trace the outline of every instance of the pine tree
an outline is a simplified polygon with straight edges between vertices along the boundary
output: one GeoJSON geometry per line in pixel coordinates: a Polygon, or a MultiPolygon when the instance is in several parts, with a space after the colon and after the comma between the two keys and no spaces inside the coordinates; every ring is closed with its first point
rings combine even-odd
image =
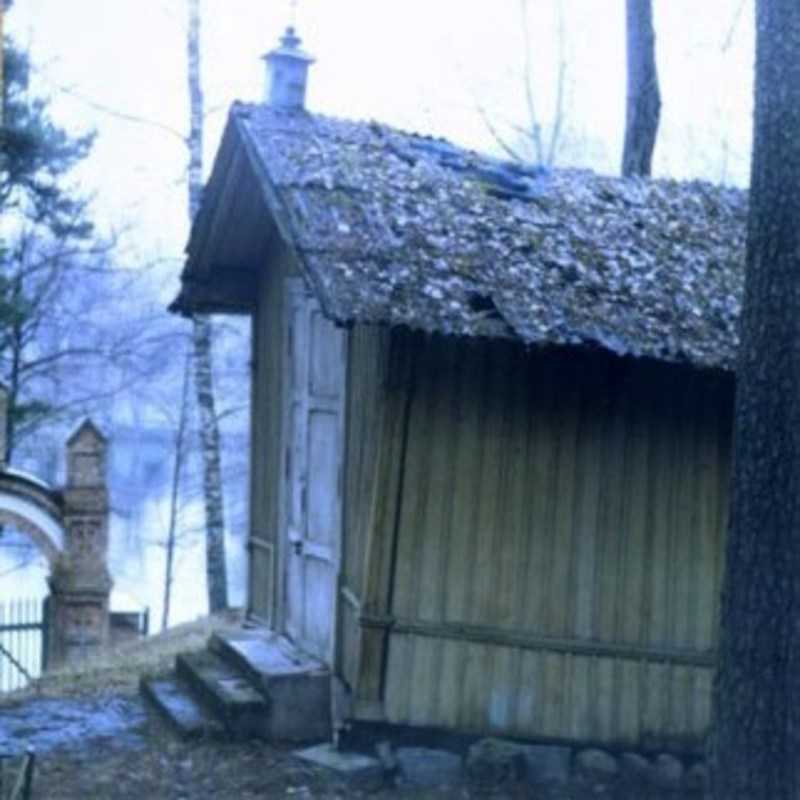
{"type": "MultiPolygon", "coordinates": [[[[36,337],[53,317],[61,299],[70,291],[65,276],[88,252],[97,255],[99,248],[92,240],[93,228],[87,212],[87,200],[69,184],[69,171],[87,156],[92,146],[93,134],[74,136],[52,121],[46,101],[31,94],[29,87],[31,67],[28,55],[6,36],[3,43],[2,122],[0,126],[0,215],[6,222],[6,242],[0,242],[0,378],[8,383],[9,395],[6,438],[8,457],[16,441],[17,428],[34,425],[51,413],[50,404],[26,391],[38,366],[25,359],[37,346],[36,337]]],[[[56,360],[59,354],[39,348],[36,357],[41,364],[43,356],[56,360]]]]}

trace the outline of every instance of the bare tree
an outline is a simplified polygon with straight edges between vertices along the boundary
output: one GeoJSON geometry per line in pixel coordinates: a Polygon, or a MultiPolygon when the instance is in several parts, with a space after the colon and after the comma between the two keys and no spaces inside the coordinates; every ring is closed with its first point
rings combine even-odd
{"type": "Polygon", "coordinates": [[[627,42],[627,95],[625,133],[621,172],[625,176],[647,176],[651,175],[652,161],[659,124],[661,103],[655,54],[655,33],[653,23],[652,0],[626,0],[627,42]]]}
{"type": "MultiPolygon", "coordinates": [[[[203,481],[206,522],[206,567],[209,610],[212,614],[228,607],[224,531],[224,504],[222,486],[219,429],[215,406],[212,360],[212,328],[210,319],[203,315],[195,315],[192,320],[195,385],[199,417],[204,469],[203,481]]],[[[190,221],[194,219],[201,200],[203,181],[203,96],[200,71],[200,13],[199,0],[188,0],[188,34],[187,38],[188,82],[190,105],[190,130],[187,142],[189,151],[188,206],[190,221]]]]}
{"type": "Polygon", "coordinates": [[[555,0],[557,57],[555,96],[552,118],[549,125],[544,123],[538,106],[534,84],[533,43],[530,30],[528,0],[519,0],[520,23],[523,35],[523,66],[522,85],[527,119],[524,125],[514,122],[501,126],[485,108],[478,106],[478,112],[498,146],[513,160],[525,163],[532,161],[540,166],[551,167],[557,162],[563,141],[567,76],[566,39],[563,0],[555,0]],[[511,131],[511,137],[502,131],[505,126],[511,131]]]}
{"type": "Polygon", "coordinates": [[[153,309],[140,300],[142,274],[113,268],[114,241],[76,241],[68,235],[60,238],[34,224],[20,223],[0,255],[0,376],[7,386],[9,411],[6,417],[6,459],[10,458],[18,444],[42,428],[92,412],[155,371],[146,365],[155,347],[163,348],[163,340],[173,335],[175,326],[153,322],[153,309]],[[124,302],[127,313],[123,319],[114,310],[124,302]]]}
{"type": "Polygon", "coordinates": [[[167,629],[169,622],[172,588],[174,573],[174,558],[178,535],[178,511],[183,471],[186,454],[186,437],[189,412],[189,389],[191,382],[191,354],[187,354],[183,377],[179,414],[175,433],[173,469],[171,485],[168,529],[167,533],[164,590],[161,629],[167,629]]]}
{"type": "Polygon", "coordinates": [[[800,795],[800,638],[797,618],[800,607],[800,334],[800,128],[800,5],[796,0],[757,0],[755,115],[746,274],[737,377],[733,493],[722,604],[718,671],[715,694],[715,797],[719,800],[796,800],[800,795]]]}

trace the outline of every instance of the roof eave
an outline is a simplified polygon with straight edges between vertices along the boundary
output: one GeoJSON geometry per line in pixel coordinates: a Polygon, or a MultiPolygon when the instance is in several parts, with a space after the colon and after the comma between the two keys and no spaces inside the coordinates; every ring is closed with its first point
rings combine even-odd
{"type": "Polygon", "coordinates": [[[171,312],[186,316],[215,313],[228,314],[248,314],[253,312],[256,294],[258,276],[256,270],[248,270],[231,267],[217,266],[211,270],[209,279],[203,280],[184,275],[180,292],[167,309],[171,312]]]}
{"type": "Polygon", "coordinates": [[[277,226],[257,193],[249,190],[247,184],[255,179],[250,156],[242,145],[242,136],[235,123],[235,108],[231,113],[197,214],[192,225],[186,249],[186,262],[181,274],[181,289],[168,308],[170,312],[188,316],[197,313],[247,314],[252,312],[256,285],[264,256],[277,226]]]}

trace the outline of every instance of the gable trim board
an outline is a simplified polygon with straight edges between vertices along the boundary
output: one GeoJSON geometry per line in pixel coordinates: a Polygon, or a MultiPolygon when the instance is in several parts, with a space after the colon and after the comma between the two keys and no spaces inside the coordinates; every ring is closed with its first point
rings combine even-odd
{"type": "MultiPolygon", "coordinates": [[[[352,718],[528,737],[591,741],[628,746],[700,749],[708,720],[727,501],[735,330],[746,207],[741,194],[705,185],[606,179],[584,173],[520,173],[513,192],[486,179],[487,159],[381,126],[235,106],[192,238],[178,310],[230,308],[227,279],[246,272],[254,323],[249,609],[254,620],[307,640],[291,622],[285,567],[293,570],[284,494],[304,509],[302,482],[286,478],[285,440],[290,431],[287,285],[319,304],[331,336],[341,337],[343,406],[338,445],[343,471],[328,469],[326,495],[341,502],[341,541],[331,564],[337,579],[323,592],[335,614],[331,639],[319,638],[316,646],[352,694],[352,718]],[[230,193],[227,170],[237,170],[238,196],[230,193]]],[[[299,625],[321,628],[310,616],[299,625]]]]}

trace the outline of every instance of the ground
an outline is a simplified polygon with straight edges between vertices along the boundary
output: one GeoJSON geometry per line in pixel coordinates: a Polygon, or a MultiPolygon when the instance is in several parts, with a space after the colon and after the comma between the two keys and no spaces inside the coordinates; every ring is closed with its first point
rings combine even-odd
{"type": "MultiPolygon", "coordinates": [[[[225,743],[180,741],[160,721],[150,716],[136,695],[84,695],[79,698],[24,699],[19,705],[4,707],[0,713],[0,741],[13,739],[17,745],[34,744],[37,755],[33,797],[37,800],[189,800],[246,800],[258,798],[295,798],[299,800],[323,798],[443,798],[488,796],[453,786],[427,790],[388,787],[378,792],[366,792],[345,784],[327,770],[311,767],[294,756],[292,751],[254,741],[225,743]]],[[[510,794],[492,793],[493,797],[514,797],[510,794]]]]}
{"type": "MultiPolygon", "coordinates": [[[[165,636],[121,648],[87,670],[72,670],[53,675],[28,692],[0,700],[0,752],[12,753],[5,769],[13,771],[24,748],[32,746],[36,753],[34,800],[246,800],[250,798],[403,798],[488,797],[486,792],[476,793],[454,786],[426,790],[389,787],[371,794],[347,785],[325,769],[311,767],[293,755],[292,750],[257,742],[182,742],[146,709],[138,695],[139,674],[164,671],[178,650],[202,648],[210,630],[232,623],[229,617],[186,626],[165,636]]],[[[493,793],[493,797],[513,797],[513,794],[493,793]]]]}
{"type": "MultiPolygon", "coordinates": [[[[247,800],[251,798],[338,798],[363,796],[359,792],[344,785],[328,773],[308,767],[286,751],[255,742],[225,744],[201,743],[190,744],[177,741],[169,732],[147,725],[143,737],[143,745],[135,749],[122,748],[105,739],[76,751],[54,752],[43,757],[37,768],[35,797],[51,800],[75,800],[80,797],[98,800],[140,800],[144,798],[162,798],[166,800],[188,800],[195,798],[222,800],[247,800]]],[[[402,796],[390,791],[371,796],[379,797],[402,796]]],[[[443,790],[429,796],[453,796],[450,791],[443,790]]]]}

